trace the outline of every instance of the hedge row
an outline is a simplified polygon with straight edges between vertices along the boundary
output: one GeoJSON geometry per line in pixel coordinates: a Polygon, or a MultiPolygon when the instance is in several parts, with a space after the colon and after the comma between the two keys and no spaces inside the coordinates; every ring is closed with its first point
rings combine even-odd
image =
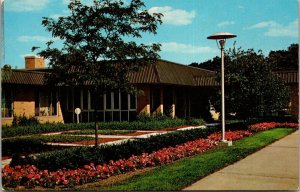
{"type": "MultiPolygon", "coordinates": [[[[98,130],[98,134],[105,135],[116,135],[125,134],[134,133],[137,131],[133,130],[98,130]]],[[[67,132],[62,132],[62,135],[91,135],[95,134],[95,130],[94,129],[92,130],[82,130],[67,132]]]]}
{"type": "Polygon", "coordinates": [[[189,141],[195,140],[199,138],[205,138],[212,133],[217,130],[212,128],[210,129],[196,129],[183,131],[173,132],[166,134],[155,136],[150,137],[146,139],[127,141],[121,144],[117,145],[102,145],[98,147],[83,147],[67,149],[56,151],[44,153],[34,158],[29,157],[13,164],[15,165],[27,164],[28,163],[36,166],[40,169],[46,169],[52,171],[62,168],[75,169],[83,166],[92,162],[96,164],[100,164],[109,163],[110,160],[116,160],[126,158],[128,158],[133,155],[139,155],[143,153],[149,153],[166,147],[173,146],[189,141]]]}
{"type": "Polygon", "coordinates": [[[37,136],[25,137],[21,138],[3,139],[2,142],[2,155],[5,156],[10,156],[16,154],[26,155],[29,154],[37,153],[59,149],[65,148],[67,147],[60,147],[47,145],[44,143],[51,142],[71,142],[87,140],[94,140],[94,138],[93,137],[83,136],[77,136],[57,135],[53,135],[49,136],[45,135],[35,135],[37,136]]]}
{"type": "MultiPolygon", "coordinates": [[[[102,122],[98,123],[99,129],[103,129],[107,130],[107,129],[130,130],[153,130],[157,129],[175,127],[185,125],[197,125],[206,123],[201,119],[172,119],[168,118],[168,119],[148,121],[146,122],[142,121],[126,122],[102,122]]],[[[56,124],[41,124],[33,126],[5,127],[2,128],[2,136],[3,138],[7,137],[11,137],[25,135],[38,134],[42,133],[62,131],[73,130],[94,129],[94,123],[81,123],[77,124],[75,123],[65,124],[60,123],[56,124]]]]}

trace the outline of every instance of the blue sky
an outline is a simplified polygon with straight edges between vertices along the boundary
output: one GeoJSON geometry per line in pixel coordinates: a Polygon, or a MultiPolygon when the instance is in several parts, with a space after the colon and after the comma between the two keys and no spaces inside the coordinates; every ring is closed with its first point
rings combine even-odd
{"type": "MultiPolygon", "coordinates": [[[[150,43],[157,42],[162,44],[160,55],[162,59],[176,62],[186,64],[205,61],[220,54],[215,41],[207,40],[206,37],[216,32],[226,31],[236,34],[237,38],[226,41],[226,48],[233,47],[234,40],[237,46],[246,49],[252,48],[257,51],[261,49],[266,56],[270,50],[280,50],[285,49],[292,43],[298,43],[298,0],[144,0],[147,9],[151,12],[160,12],[164,14],[163,25],[159,26],[157,35],[146,35],[137,42],[150,43]]],[[[9,64],[14,68],[24,68],[24,56],[34,54],[30,51],[32,46],[36,46],[45,47],[45,43],[51,38],[51,34],[44,29],[41,25],[42,17],[56,17],[68,14],[67,4],[70,0],[4,0],[4,13],[5,63],[9,64]]],[[[90,4],[93,0],[80,0],[84,3],[90,4]]],[[[60,45],[57,41],[56,45],[60,45]]],[[[128,2],[131,0],[124,0],[128,2]]]]}

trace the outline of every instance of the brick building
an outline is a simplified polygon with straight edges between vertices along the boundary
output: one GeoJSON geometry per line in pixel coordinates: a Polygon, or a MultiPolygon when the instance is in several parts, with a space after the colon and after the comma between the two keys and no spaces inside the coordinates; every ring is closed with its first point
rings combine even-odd
{"type": "Polygon", "coordinates": [[[80,108],[82,112],[80,116],[80,120],[86,122],[94,120],[94,109],[96,106],[98,121],[130,121],[135,119],[137,115],[141,113],[150,114],[156,114],[163,113],[173,117],[201,117],[207,115],[209,108],[209,104],[208,99],[211,91],[214,91],[216,84],[213,77],[215,73],[211,71],[187,66],[167,61],[161,60],[154,64],[144,67],[141,71],[132,73],[128,76],[130,81],[141,93],[137,95],[131,95],[117,90],[110,92],[100,92],[96,97],[90,92],[88,87],[50,87],[45,84],[44,79],[48,69],[44,69],[44,62],[41,58],[31,57],[25,57],[25,69],[19,70],[11,70],[2,80],[2,124],[10,125],[14,115],[19,116],[24,115],[28,117],[33,116],[37,118],[40,122],[75,122],[74,108],[80,108]]]}
{"type": "MultiPolygon", "coordinates": [[[[80,116],[80,121],[87,122],[94,120],[94,108],[96,108],[97,116],[97,121],[130,121],[135,119],[137,115],[141,113],[150,114],[156,114],[163,113],[172,117],[204,117],[209,115],[210,104],[209,103],[209,96],[218,89],[219,85],[215,80],[215,72],[162,60],[158,60],[158,62],[144,67],[141,71],[132,73],[128,77],[130,81],[141,93],[137,95],[132,95],[116,90],[109,92],[99,92],[96,97],[90,93],[88,86],[84,87],[51,87],[45,84],[45,76],[49,69],[45,69],[43,59],[31,56],[25,58],[25,69],[18,70],[14,69],[9,72],[2,74],[2,107],[1,109],[2,119],[1,125],[11,125],[14,115],[19,116],[24,115],[28,117],[35,116],[41,123],[50,122],[75,122],[76,118],[74,112],[74,108],[80,108],[82,112],[80,116]]],[[[288,112],[298,119],[299,113],[299,106],[298,71],[282,71],[277,73],[286,83],[291,89],[291,100],[288,112]]]]}

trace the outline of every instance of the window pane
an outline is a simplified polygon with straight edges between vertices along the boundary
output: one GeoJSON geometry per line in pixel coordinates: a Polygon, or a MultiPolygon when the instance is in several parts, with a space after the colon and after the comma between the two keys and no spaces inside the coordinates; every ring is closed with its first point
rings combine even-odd
{"type": "Polygon", "coordinates": [[[57,92],[55,91],[53,91],[52,94],[51,106],[52,106],[51,110],[51,114],[49,115],[57,115],[57,92]]]}
{"type": "Polygon", "coordinates": [[[106,94],[106,109],[111,109],[111,93],[109,92],[107,93],[106,94]]]}
{"type": "Polygon", "coordinates": [[[121,114],[121,121],[128,121],[128,111],[122,111],[121,114]]]}
{"type": "Polygon", "coordinates": [[[97,93],[95,97],[95,95],[92,91],[91,93],[91,109],[94,109],[96,106],[96,110],[103,110],[104,108],[103,93],[97,93]]]}
{"type": "Polygon", "coordinates": [[[11,117],[12,115],[12,98],[11,91],[9,90],[2,89],[2,102],[1,109],[2,117],[11,117]]]}
{"type": "Polygon", "coordinates": [[[74,101],[74,109],[79,108],[81,108],[81,106],[80,102],[81,104],[80,100],[81,96],[81,92],[80,89],[76,88],[78,89],[74,89],[74,95],[73,93],[74,101]]]}
{"type": "Polygon", "coordinates": [[[72,89],[68,89],[68,95],[67,93],[68,101],[68,110],[73,110],[71,111],[75,110],[73,108],[73,90],[72,89]]]}
{"type": "Polygon", "coordinates": [[[136,99],[134,95],[130,95],[130,109],[136,109],[136,99]]]}
{"type": "Polygon", "coordinates": [[[120,108],[119,105],[119,92],[114,92],[114,109],[119,109],[120,108]]]}
{"type": "Polygon", "coordinates": [[[128,94],[126,93],[121,93],[121,110],[128,110],[128,94]]]}
{"type": "Polygon", "coordinates": [[[88,109],[88,90],[84,89],[83,92],[83,109],[88,109]]]}
{"type": "Polygon", "coordinates": [[[40,92],[39,96],[40,96],[39,102],[40,102],[39,114],[42,116],[49,116],[50,114],[50,109],[51,97],[49,93],[50,92],[45,91],[41,91],[43,92],[40,92]]]}
{"type": "Polygon", "coordinates": [[[55,91],[51,91],[53,92],[46,90],[42,91],[37,91],[35,95],[35,115],[38,116],[49,116],[56,115],[57,113],[57,100],[58,102],[57,96],[57,92],[55,91]]]}
{"type": "Polygon", "coordinates": [[[120,111],[114,111],[113,114],[113,121],[120,121],[120,111]]]}
{"type": "Polygon", "coordinates": [[[108,122],[112,121],[112,113],[110,110],[109,112],[105,112],[105,121],[108,122]]]}

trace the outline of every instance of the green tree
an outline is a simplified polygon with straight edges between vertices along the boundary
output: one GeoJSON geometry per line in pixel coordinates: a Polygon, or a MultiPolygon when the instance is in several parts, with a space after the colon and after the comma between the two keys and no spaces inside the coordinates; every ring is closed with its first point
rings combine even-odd
{"type": "Polygon", "coordinates": [[[194,62],[189,65],[191,66],[201,68],[214,71],[220,70],[221,66],[221,58],[218,56],[217,56],[212,59],[205,61],[201,63],[198,63],[194,62]]]}
{"type": "MultiPolygon", "coordinates": [[[[49,65],[52,69],[52,73],[48,77],[48,83],[69,86],[90,86],[95,96],[99,90],[104,91],[108,91],[117,89],[133,93],[134,89],[127,79],[127,74],[131,71],[137,71],[144,65],[154,62],[159,56],[160,44],[139,44],[134,41],[138,38],[141,38],[144,33],[156,34],[157,26],[162,23],[161,18],[162,14],[157,13],[149,14],[147,10],[142,10],[145,6],[141,0],[131,0],[131,2],[126,4],[121,0],[95,0],[92,6],[83,5],[79,0],[74,0],[69,5],[70,15],[58,18],[57,20],[45,17],[43,18],[42,25],[51,33],[54,38],[59,38],[63,44],[62,48],[52,48],[53,41],[46,42],[47,48],[37,53],[41,56],[49,60],[49,65]]],[[[96,146],[98,137],[97,130],[96,115],[95,117],[95,124],[96,146]]]]}
{"type": "Polygon", "coordinates": [[[298,59],[298,44],[292,44],[285,50],[271,51],[268,56],[267,58],[268,62],[269,63],[271,64],[274,70],[298,70],[299,66],[298,59]]]}
{"type": "MultiPolygon", "coordinates": [[[[250,50],[245,51],[240,49],[228,49],[227,54],[228,59],[225,64],[225,93],[226,113],[231,113],[236,112],[237,116],[244,119],[251,117],[255,117],[268,114],[282,109],[287,107],[289,99],[289,92],[283,82],[276,77],[272,72],[272,66],[267,61],[261,51],[257,52],[250,50]]],[[[220,109],[220,96],[217,96],[215,101],[218,105],[217,109],[220,109]]],[[[218,81],[220,78],[220,73],[218,76],[218,81]]]]}

